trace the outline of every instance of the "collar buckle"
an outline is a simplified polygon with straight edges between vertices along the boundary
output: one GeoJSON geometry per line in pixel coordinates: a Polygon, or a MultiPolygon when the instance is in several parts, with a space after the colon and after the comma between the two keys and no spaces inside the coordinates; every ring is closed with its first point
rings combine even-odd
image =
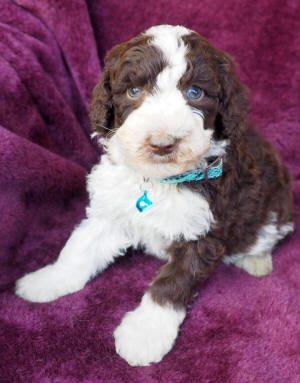
{"type": "Polygon", "coordinates": [[[205,168],[204,171],[204,179],[206,182],[209,178],[208,177],[208,168],[205,168]]]}

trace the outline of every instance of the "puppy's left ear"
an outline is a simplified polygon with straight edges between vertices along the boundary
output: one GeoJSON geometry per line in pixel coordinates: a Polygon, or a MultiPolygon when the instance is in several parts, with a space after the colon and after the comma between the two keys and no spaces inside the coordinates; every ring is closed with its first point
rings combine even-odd
{"type": "Polygon", "coordinates": [[[219,106],[217,122],[218,128],[222,130],[222,134],[229,138],[231,141],[235,141],[239,139],[245,130],[249,107],[248,97],[249,91],[244,85],[242,85],[237,75],[235,63],[231,57],[223,52],[220,51],[217,57],[219,77],[221,85],[221,90],[219,98],[219,106]]]}

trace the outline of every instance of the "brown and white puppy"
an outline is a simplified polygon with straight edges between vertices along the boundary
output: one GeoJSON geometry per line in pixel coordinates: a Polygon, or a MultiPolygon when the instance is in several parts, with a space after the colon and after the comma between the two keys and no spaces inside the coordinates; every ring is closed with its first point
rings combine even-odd
{"type": "Polygon", "coordinates": [[[18,295],[30,301],[45,302],[82,289],[89,279],[102,271],[129,247],[142,247],[147,252],[167,261],[146,292],[139,306],[125,316],[114,333],[117,352],[132,365],[144,365],[160,361],[173,345],[186,312],[186,307],[195,284],[205,280],[209,272],[221,262],[232,263],[255,276],[264,276],[272,271],[271,253],[277,242],[293,230],[294,215],[290,176],[271,146],[247,124],[247,92],[238,80],[232,59],[196,33],[183,27],[162,25],[151,28],[129,41],[115,47],[108,53],[102,79],[94,90],[90,116],[93,129],[101,138],[106,152],[88,177],[88,190],[90,194],[90,204],[86,212],[88,217],[75,229],[56,262],[18,280],[16,291],[18,295]],[[208,168],[216,158],[223,163],[223,173],[216,178],[206,178],[182,183],[182,173],[208,168]],[[166,178],[180,175],[176,183],[166,183],[166,178]]]}

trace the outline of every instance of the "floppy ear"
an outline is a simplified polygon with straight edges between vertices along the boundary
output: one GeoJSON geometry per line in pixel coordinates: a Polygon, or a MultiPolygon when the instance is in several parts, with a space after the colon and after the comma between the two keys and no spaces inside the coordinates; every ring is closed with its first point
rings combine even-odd
{"type": "Polygon", "coordinates": [[[231,57],[223,52],[219,51],[218,58],[218,68],[221,85],[221,92],[219,98],[219,107],[217,119],[217,129],[219,128],[225,136],[230,138],[232,141],[239,140],[245,129],[249,106],[248,99],[248,90],[245,86],[241,84],[235,69],[235,64],[231,57]]]}
{"type": "Polygon", "coordinates": [[[124,43],[116,46],[110,51],[109,51],[104,60],[105,64],[101,79],[99,83],[95,87],[92,94],[92,98],[89,116],[90,118],[91,126],[93,131],[100,134],[108,134],[113,127],[114,121],[114,112],[112,98],[111,82],[115,66],[118,60],[122,53],[124,43]]]}
{"type": "Polygon", "coordinates": [[[113,112],[112,97],[110,85],[110,79],[109,68],[105,67],[100,81],[93,90],[90,111],[89,115],[92,129],[95,132],[101,134],[107,134],[112,127],[113,121],[113,112]]]}

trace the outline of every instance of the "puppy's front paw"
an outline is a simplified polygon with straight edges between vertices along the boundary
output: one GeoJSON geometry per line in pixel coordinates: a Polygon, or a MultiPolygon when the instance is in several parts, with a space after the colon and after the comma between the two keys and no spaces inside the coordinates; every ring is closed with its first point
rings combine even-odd
{"type": "Polygon", "coordinates": [[[26,275],[17,281],[15,290],[16,294],[26,300],[34,302],[48,302],[56,299],[64,295],[80,290],[84,285],[80,279],[70,273],[67,273],[65,269],[54,264],[55,265],[49,265],[41,269],[26,275]]]}
{"type": "Polygon", "coordinates": [[[179,327],[185,316],[184,310],[179,311],[169,307],[163,307],[153,302],[149,294],[145,294],[139,307],[135,310],[127,313],[124,317],[121,323],[116,329],[114,333],[116,350],[118,354],[128,362],[131,366],[146,366],[153,362],[159,362],[171,349],[176,339],[179,327]]]}

